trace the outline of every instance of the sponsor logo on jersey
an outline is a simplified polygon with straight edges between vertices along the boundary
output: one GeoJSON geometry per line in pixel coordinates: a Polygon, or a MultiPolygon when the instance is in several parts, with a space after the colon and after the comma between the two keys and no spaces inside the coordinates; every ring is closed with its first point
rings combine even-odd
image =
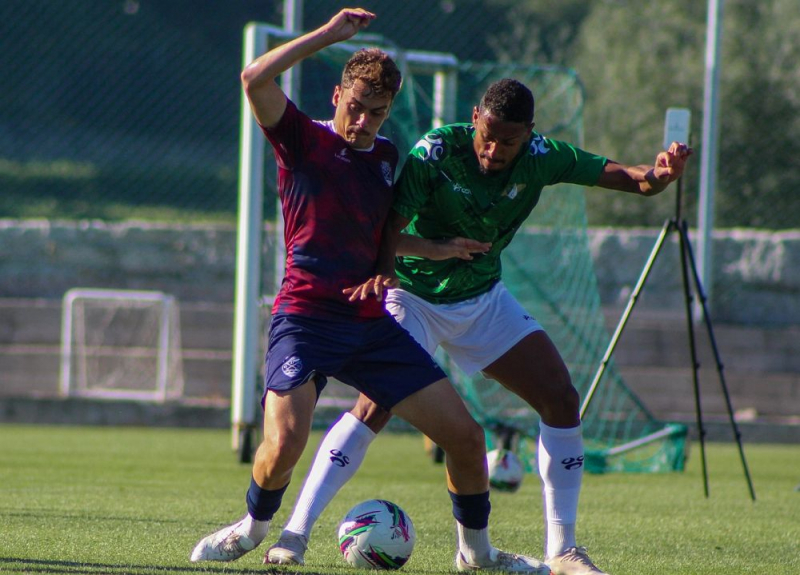
{"type": "Polygon", "coordinates": [[[436,161],[442,157],[444,150],[443,139],[439,136],[432,134],[427,134],[415,145],[414,150],[418,152],[422,160],[425,161],[431,160],[436,161]]]}
{"type": "Polygon", "coordinates": [[[381,161],[381,168],[383,177],[386,183],[391,186],[393,182],[392,175],[392,171],[390,163],[387,161],[381,161]]]}
{"type": "Polygon", "coordinates": [[[463,195],[467,196],[472,194],[471,190],[467,188],[462,186],[458,183],[454,182],[453,185],[453,189],[454,191],[462,194],[463,195]]]}
{"type": "Polygon", "coordinates": [[[530,145],[529,150],[530,155],[534,156],[540,154],[544,155],[550,151],[550,149],[547,144],[547,140],[542,136],[537,134],[532,140],[530,145]]]}
{"type": "Polygon", "coordinates": [[[286,359],[281,367],[282,372],[289,377],[293,377],[299,374],[303,368],[302,360],[296,356],[291,356],[290,358],[286,359]]]}
{"type": "Polygon", "coordinates": [[[347,157],[347,148],[344,148],[334,156],[338,160],[340,160],[349,163],[352,161],[347,157]]]}

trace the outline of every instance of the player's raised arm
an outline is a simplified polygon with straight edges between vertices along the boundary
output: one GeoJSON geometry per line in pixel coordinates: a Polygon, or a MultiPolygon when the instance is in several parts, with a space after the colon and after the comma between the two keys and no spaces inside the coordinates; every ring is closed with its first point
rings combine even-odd
{"type": "Polygon", "coordinates": [[[256,120],[264,127],[273,127],[281,118],[286,106],[286,97],[276,82],[278,76],[299,62],[326,47],[350,38],[376,18],[374,14],[360,8],[342,9],[329,22],[317,29],[265,53],[247,66],[241,74],[241,80],[256,120]]]}
{"type": "Polygon", "coordinates": [[[647,165],[629,166],[610,161],[606,164],[596,185],[600,187],[651,196],[655,195],[663,191],[668,185],[682,176],[688,159],[693,153],[693,149],[682,143],[673,142],[668,150],[658,154],[653,165],[647,165]]]}

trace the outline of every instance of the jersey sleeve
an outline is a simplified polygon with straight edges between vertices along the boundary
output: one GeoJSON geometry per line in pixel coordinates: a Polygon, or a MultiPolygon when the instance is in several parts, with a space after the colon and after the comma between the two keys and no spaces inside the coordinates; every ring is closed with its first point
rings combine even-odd
{"type": "Polygon", "coordinates": [[[401,171],[395,186],[395,196],[393,209],[407,219],[412,220],[428,199],[431,193],[431,185],[434,175],[434,168],[417,154],[414,149],[409,155],[401,171]]]}
{"type": "Polygon", "coordinates": [[[278,165],[283,168],[290,168],[296,164],[298,159],[310,145],[313,140],[309,135],[313,121],[300,111],[292,101],[287,99],[286,109],[278,123],[270,128],[261,127],[263,132],[272,145],[278,165]]]}
{"type": "Polygon", "coordinates": [[[543,155],[548,161],[548,178],[547,185],[553,185],[559,183],[568,183],[587,186],[592,186],[596,185],[604,167],[608,161],[606,157],[590,153],[565,142],[545,138],[537,135],[533,140],[531,146],[532,152],[536,145],[541,150],[550,150],[543,155]]]}

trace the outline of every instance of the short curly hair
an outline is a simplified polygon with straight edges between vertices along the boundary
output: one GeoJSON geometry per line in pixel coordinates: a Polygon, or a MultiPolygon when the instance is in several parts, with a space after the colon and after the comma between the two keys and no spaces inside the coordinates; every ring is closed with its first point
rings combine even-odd
{"type": "Polygon", "coordinates": [[[529,124],[533,122],[535,105],[532,92],[522,83],[514,79],[506,78],[495,82],[488,87],[480,102],[480,110],[484,110],[504,121],[529,124]]]}
{"type": "Polygon", "coordinates": [[[364,48],[355,52],[345,65],[342,75],[341,84],[342,88],[352,88],[356,81],[360,80],[369,86],[376,96],[380,97],[389,96],[393,99],[399,91],[402,83],[402,75],[394,60],[386,53],[376,48],[364,48]]]}

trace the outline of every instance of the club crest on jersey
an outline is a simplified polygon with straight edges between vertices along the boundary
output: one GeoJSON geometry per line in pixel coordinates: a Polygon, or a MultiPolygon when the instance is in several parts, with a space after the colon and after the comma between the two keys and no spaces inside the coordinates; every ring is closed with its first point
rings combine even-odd
{"type": "Polygon", "coordinates": [[[526,186],[527,185],[523,183],[519,184],[515,183],[509,190],[504,193],[505,196],[512,200],[515,199],[518,194],[523,191],[526,186]]]}
{"type": "Polygon", "coordinates": [[[382,161],[381,166],[382,174],[386,184],[391,186],[393,182],[391,164],[387,161],[382,161]]]}
{"type": "Polygon", "coordinates": [[[299,374],[303,367],[302,361],[296,356],[292,356],[285,360],[281,367],[282,372],[289,377],[293,377],[299,374]]]}
{"type": "Polygon", "coordinates": [[[444,150],[443,140],[442,137],[432,134],[426,134],[422,139],[418,141],[414,148],[415,151],[419,149],[420,158],[424,161],[430,160],[437,161],[442,157],[444,150]]]}
{"type": "Polygon", "coordinates": [[[349,163],[352,161],[347,157],[347,148],[342,148],[340,152],[338,152],[335,156],[336,159],[339,160],[349,163]]]}
{"type": "Polygon", "coordinates": [[[549,152],[550,148],[548,147],[546,137],[536,134],[532,140],[530,145],[529,150],[530,155],[535,156],[539,154],[543,155],[549,152]]]}

